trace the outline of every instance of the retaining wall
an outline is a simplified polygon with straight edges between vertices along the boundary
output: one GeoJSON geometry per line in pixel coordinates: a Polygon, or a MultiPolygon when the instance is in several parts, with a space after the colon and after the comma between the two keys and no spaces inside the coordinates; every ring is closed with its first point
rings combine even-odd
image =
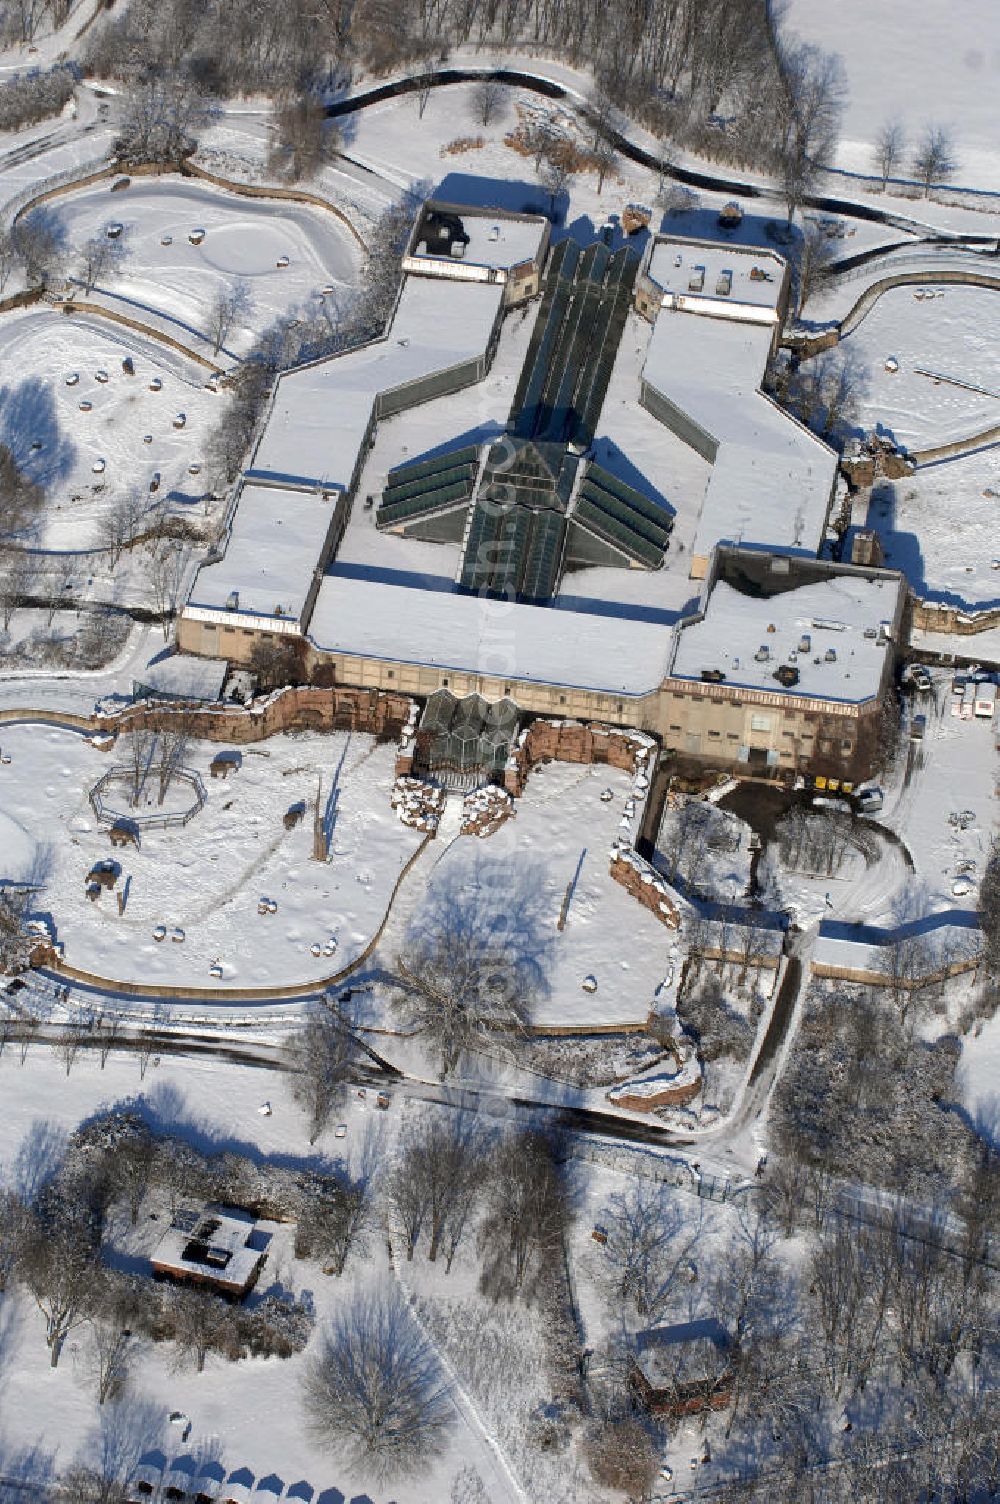
{"type": "Polygon", "coordinates": [[[626,854],[618,850],[612,853],[609,871],[612,878],[622,886],[668,928],[677,929],[680,924],[680,912],[668,894],[666,882],[652,867],[631,850],[626,854]]]}
{"type": "Polygon", "coordinates": [[[1000,626],[1000,607],[991,607],[976,611],[969,611],[953,606],[931,602],[915,600],[911,609],[911,625],[923,631],[974,637],[978,633],[1000,626]]]}
{"type": "Polygon", "coordinates": [[[154,730],[166,728],[183,718],[194,736],[207,740],[241,745],[262,740],[280,732],[309,729],[320,731],[346,730],[362,732],[389,739],[399,738],[409,715],[411,702],[407,696],[387,694],[374,690],[301,686],[277,692],[261,705],[248,708],[217,705],[165,704],[146,700],[115,714],[98,714],[93,717],[93,729],[115,732],[127,731],[135,727],[154,730]]]}

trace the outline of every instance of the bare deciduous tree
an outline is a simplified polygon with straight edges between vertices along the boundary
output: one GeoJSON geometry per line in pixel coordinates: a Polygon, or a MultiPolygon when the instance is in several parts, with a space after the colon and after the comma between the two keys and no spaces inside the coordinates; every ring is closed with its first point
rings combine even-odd
{"type": "Polygon", "coordinates": [[[82,281],[85,292],[90,293],[99,281],[120,271],[124,259],[125,245],[121,238],[112,239],[106,233],[96,235],[87,240],[81,248],[80,255],[82,270],[82,281]]]}
{"type": "Polygon", "coordinates": [[[34,1209],[26,1232],[18,1264],[20,1279],[31,1294],[45,1319],[45,1335],[52,1368],[57,1366],[66,1339],[71,1331],[85,1321],[97,1267],[97,1257],[85,1209],[72,1208],[53,1196],[44,1210],[34,1209]]]}
{"type": "Polygon", "coordinates": [[[99,534],[102,545],[108,552],[111,569],[115,569],[124,550],[132,545],[139,535],[146,508],[145,500],[137,489],[131,487],[114,497],[100,519],[99,534]]]}
{"type": "Polygon", "coordinates": [[[443,1247],[446,1258],[446,1273],[450,1268],[476,1195],[482,1166],[482,1144],[472,1122],[457,1114],[433,1115],[401,1134],[399,1158],[388,1176],[387,1190],[405,1235],[407,1258],[411,1258],[425,1219],[428,1231],[428,1260],[435,1261],[443,1247]]]}
{"type": "Polygon", "coordinates": [[[804,225],[801,241],[797,245],[795,260],[797,309],[800,314],[809,299],[821,284],[832,257],[831,241],[822,226],[811,220],[804,225]]]}
{"type": "Polygon", "coordinates": [[[7,445],[0,442],[0,533],[12,533],[22,530],[32,521],[44,500],[44,490],[26,474],[7,445]]]}
{"type": "Polygon", "coordinates": [[[194,132],[202,111],[196,94],[183,74],[172,72],[159,77],[151,75],[135,86],[126,98],[122,114],[118,153],[123,161],[137,164],[153,162],[177,163],[194,148],[194,132]]]}
{"type": "Polygon", "coordinates": [[[549,197],[549,214],[554,217],[558,199],[566,190],[575,173],[575,167],[563,142],[550,147],[542,158],[538,171],[540,184],[549,197]]]}
{"type": "Polygon", "coordinates": [[[692,1220],[663,1187],[646,1180],[638,1180],[626,1191],[614,1194],[600,1214],[607,1241],[598,1247],[595,1257],[597,1268],[619,1315],[629,1309],[649,1324],[663,1319],[673,1297],[683,1266],[701,1235],[700,1217],[692,1220]]]}
{"type": "Polygon", "coordinates": [[[193,1361],[197,1372],[203,1372],[208,1354],[224,1343],[229,1325],[227,1306],[217,1296],[195,1289],[177,1288],[171,1292],[170,1313],[179,1355],[193,1361]]]}
{"type": "Polygon", "coordinates": [[[475,86],[472,93],[472,108],[476,119],[484,128],[489,126],[502,115],[504,100],[504,86],[498,79],[484,76],[475,86]]]}
{"type": "Polygon", "coordinates": [[[502,868],[481,873],[471,887],[445,877],[434,884],[423,911],[418,915],[394,964],[402,1010],[440,1056],[442,1076],[452,1070],[463,1052],[524,1033],[533,1001],[545,991],[551,939],[545,924],[541,890],[533,873],[502,868]]]}
{"type": "Polygon", "coordinates": [[[980,885],[979,900],[979,920],[983,938],[985,967],[992,978],[1000,977],[1000,840],[994,838],[980,885]]]}
{"type": "Polygon", "coordinates": [[[912,161],[912,170],[923,190],[923,197],[928,197],[932,187],[957,171],[958,162],[954,152],[950,131],[939,125],[932,125],[927,127],[915,149],[912,161]]]}
{"type": "Polygon", "coordinates": [[[425,1177],[420,1166],[409,1153],[404,1139],[403,1155],[389,1168],[385,1178],[385,1189],[396,1227],[401,1231],[408,1261],[412,1261],[414,1253],[427,1214],[429,1197],[425,1177]]]}
{"type": "Polygon", "coordinates": [[[602,137],[593,148],[593,156],[594,168],[597,178],[597,190],[598,194],[602,193],[606,177],[616,172],[618,167],[618,155],[611,141],[602,137]]]}
{"type": "Polygon", "coordinates": [[[94,1023],[95,1034],[98,1041],[99,1054],[101,1069],[105,1069],[110,1054],[114,1048],[122,1028],[121,1016],[113,1007],[109,1012],[101,1011],[95,1016],[94,1023]]]}
{"type": "Polygon", "coordinates": [[[363,1175],[356,1180],[343,1180],[332,1197],[311,1197],[300,1213],[296,1226],[296,1255],[300,1257],[315,1257],[322,1263],[325,1273],[342,1274],[352,1249],[361,1246],[371,1211],[370,1184],[363,1175]]]}
{"type": "Polygon", "coordinates": [[[208,332],[213,344],[213,354],[217,355],[236,326],[247,319],[252,311],[253,302],[248,282],[243,278],[238,279],[220,286],[213,300],[208,316],[208,332]]]}
{"type": "Polygon", "coordinates": [[[289,1046],[289,1058],[293,1073],[291,1082],[293,1095],[307,1115],[309,1142],[314,1143],[329,1121],[335,1105],[343,1096],[352,1072],[365,1054],[357,1039],[357,1016],[348,1004],[330,1000],[310,1006],[304,1023],[289,1046]]]}
{"type": "Polygon", "coordinates": [[[111,1306],[92,1319],[90,1325],[91,1360],[99,1405],[119,1396],[125,1388],[135,1357],[134,1341],[123,1310],[111,1306]]]}
{"type": "Polygon", "coordinates": [[[0,1294],[6,1289],[8,1282],[18,1266],[26,1234],[30,1229],[30,1216],[21,1196],[14,1190],[0,1187],[0,1294]]]}
{"type": "Polygon", "coordinates": [[[188,753],[194,724],[192,716],[178,715],[164,724],[159,734],[157,771],[158,787],[158,802],[162,805],[173,780],[183,766],[188,753]]]}
{"type": "Polygon", "coordinates": [[[873,146],[873,161],[880,175],[882,193],[886,192],[889,179],[893,176],[901,164],[905,153],[905,136],[901,123],[897,120],[891,120],[884,123],[877,133],[873,146]]]}
{"type": "Polygon", "coordinates": [[[778,168],[787,209],[788,225],[812,187],[818,173],[832,161],[836,149],[845,95],[843,68],[840,58],[809,44],[779,42],[778,57],[783,89],[783,115],[778,149],[778,168]]]}
{"type": "Polygon", "coordinates": [[[340,144],[340,135],[335,123],[326,118],[322,100],[314,93],[300,93],[277,104],[274,110],[273,129],[268,155],[269,169],[294,182],[312,177],[323,164],[335,156],[340,144]]]}
{"type": "Polygon", "coordinates": [[[487,1257],[482,1283],[496,1294],[526,1290],[530,1274],[536,1273],[548,1260],[559,1256],[562,1239],[570,1220],[570,1209],[563,1176],[556,1159],[556,1146],[543,1132],[527,1131],[504,1138],[494,1151],[488,1173],[485,1214],[480,1229],[480,1244],[487,1257]]]}
{"type": "Polygon", "coordinates": [[[130,783],[130,801],[133,807],[138,804],[145,782],[153,763],[157,740],[156,733],[147,727],[135,724],[119,742],[124,755],[130,783]]]}
{"type": "Polygon", "coordinates": [[[643,1500],[650,1497],[659,1466],[658,1449],[650,1432],[637,1416],[624,1415],[595,1425],[588,1436],[586,1448],[587,1460],[594,1480],[606,1488],[610,1488],[632,1500],[643,1500]]]}
{"type": "Polygon", "coordinates": [[[0,227],[0,296],[3,295],[9,280],[19,260],[17,249],[10,231],[5,227],[0,227]]]}
{"type": "Polygon", "coordinates": [[[306,1372],[302,1391],[309,1424],[317,1438],[345,1450],[352,1463],[383,1477],[413,1475],[427,1466],[443,1445],[453,1412],[446,1384],[434,1354],[397,1291],[381,1289],[357,1297],[334,1315],[306,1372]]]}
{"type": "Polygon", "coordinates": [[[25,215],[16,222],[13,233],[16,250],[23,265],[27,282],[31,287],[48,287],[61,273],[64,251],[64,234],[55,216],[42,207],[25,215]]]}
{"type": "Polygon", "coordinates": [[[170,624],[176,609],[184,577],[186,555],[184,547],[178,538],[160,537],[150,550],[149,567],[149,579],[156,607],[163,620],[164,640],[169,636],[170,624]]]}

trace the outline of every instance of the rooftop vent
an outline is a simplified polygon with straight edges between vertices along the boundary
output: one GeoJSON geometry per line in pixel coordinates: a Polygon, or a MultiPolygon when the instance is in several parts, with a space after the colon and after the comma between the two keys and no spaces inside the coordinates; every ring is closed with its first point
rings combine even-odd
{"type": "Polygon", "coordinates": [[[831,647],[826,650],[824,657],[824,661],[828,663],[832,663],[837,661],[837,650],[831,647]]]}
{"type": "Polygon", "coordinates": [[[229,610],[237,610],[239,606],[239,594],[238,590],[233,590],[228,595],[225,607],[229,610]]]}
{"type": "Polygon", "coordinates": [[[773,676],[784,688],[791,688],[799,682],[800,675],[798,669],[787,664],[783,664],[774,672],[773,676]]]}
{"type": "Polygon", "coordinates": [[[811,652],[811,636],[807,633],[803,633],[800,638],[798,647],[800,652],[807,653],[811,652]]]}
{"type": "Polygon", "coordinates": [[[770,650],[767,644],[762,644],[755,653],[755,661],[760,662],[765,662],[769,660],[770,650]]]}

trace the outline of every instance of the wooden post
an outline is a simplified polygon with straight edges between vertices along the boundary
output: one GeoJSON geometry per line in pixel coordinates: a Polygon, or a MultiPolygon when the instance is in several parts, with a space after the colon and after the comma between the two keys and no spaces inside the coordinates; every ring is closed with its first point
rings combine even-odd
{"type": "Polygon", "coordinates": [[[329,855],[328,844],[323,816],[322,799],[322,778],[319,774],[317,786],[317,796],[314,817],[313,848],[313,859],[322,862],[326,862],[329,855]]]}

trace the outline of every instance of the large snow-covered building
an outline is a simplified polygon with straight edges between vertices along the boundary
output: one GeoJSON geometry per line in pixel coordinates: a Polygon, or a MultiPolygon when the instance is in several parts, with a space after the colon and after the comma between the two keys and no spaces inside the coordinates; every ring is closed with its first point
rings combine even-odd
{"type": "Polygon", "coordinates": [[[836,454],[765,395],[760,386],[784,318],[789,280],[786,262],[771,249],[653,236],[643,251],[564,239],[548,250],[549,226],[541,217],[430,202],[420,211],[403,261],[406,277],[387,335],[358,350],[282,374],[236,502],[226,549],[200,570],[179,623],[178,642],[185,651],[245,663],[259,644],[292,639],[306,671],[322,681],[428,697],[440,691],[515,702],[522,712],[640,726],[682,755],[726,765],[855,774],[873,741],[856,727],[828,737],[805,731],[818,716],[863,723],[890,671],[903,599],[898,575],[863,570],[849,586],[850,570],[818,564],[836,475],[836,454]],[[749,681],[767,608],[778,635],[823,636],[815,620],[858,620],[857,663],[828,673],[802,659],[795,683],[749,681]],[[680,534],[674,499],[679,473],[698,473],[680,534]],[[712,648],[730,648],[727,664],[701,663],[712,648]],[[785,713],[745,708],[762,696],[785,713]]]}
{"type": "Polygon", "coordinates": [[[877,757],[906,601],[905,579],[891,570],[834,565],[823,561],[719,547],[714,553],[697,612],[678,626],[663,690],[663,746],[681,756],[758,774],[821,772],[854,782],[867,776],[877,757]]]}
{"type": "Polygon", "coordinates": [[[822,544],[836,482],[837,458],[835,452],[761,390],[767,363],[776,346],[787,305],[789,277],[787,263],[774,252],[759,248],[655,236],[649,243],[636,291],[636,307],[655,324],[641,379],[640,403],[713,466],[689,562],[691,576],[703,578],[714,546],[721,541],[816,557],[822,544]]]}

